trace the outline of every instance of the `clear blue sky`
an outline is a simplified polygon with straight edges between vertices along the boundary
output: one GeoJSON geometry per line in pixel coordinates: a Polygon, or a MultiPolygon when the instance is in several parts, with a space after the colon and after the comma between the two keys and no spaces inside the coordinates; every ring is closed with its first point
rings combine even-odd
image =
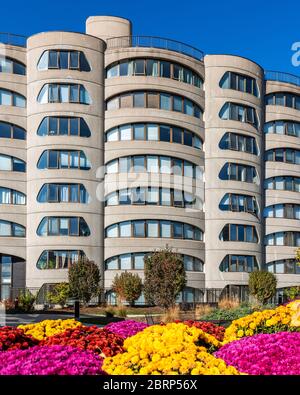
{"type": "Polygon", "coordinates": [[[42,31],[57,30],[84,31],[86,17],[93,15],[114,15],[129,18],[133,24],[133,35],[153,35],[176,39],[196,47],[207,53],[217,53],[236,54],[250,58],[269,70],[278,70],[300,75],[300,67],[294,67],[291,62],[292,53],[291,48],[292,43],[300,41],[300,0],[283,0],[279,1],[261,0],[244,1],[232,0],[204,0],[81,0],[12,0],[10,1],[1,1],[1,26],[0,31],[29,35],[42,31]]]}

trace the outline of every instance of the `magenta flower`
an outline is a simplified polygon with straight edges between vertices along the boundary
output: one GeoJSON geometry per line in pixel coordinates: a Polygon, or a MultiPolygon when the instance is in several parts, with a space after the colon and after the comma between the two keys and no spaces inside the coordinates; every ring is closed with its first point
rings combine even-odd
{"type": "Polygon", "coordinates": [[[134,336],[137,333],[145,329],[148,325],[144,323],[135,321],[133,320],[126,320],[124,321],[114,322],[107,325],[106,326],[105,328],[109,330],[109,331],[122,337],[125,339],[128,337],[134,336]]]}
{"type": "Polygon", "coordinates": [[[224,360],[229,365],[231,365],[241,372],[247,373],[251,375],[300,375],[300,332],[281,332],[272,334],[259,334],[234,341],[223,346],[218,351],[214,353],[215,356],[224,360]]]}
{"type": "Polygon", "coordinates": [[[106,374],[101,370],[103,359],[91,351],[85,351],[75,348],[67,346],[36,346],[26,350],[15,350],[3,352],[0,352],[0,375],[97,375],[106,374]]]}

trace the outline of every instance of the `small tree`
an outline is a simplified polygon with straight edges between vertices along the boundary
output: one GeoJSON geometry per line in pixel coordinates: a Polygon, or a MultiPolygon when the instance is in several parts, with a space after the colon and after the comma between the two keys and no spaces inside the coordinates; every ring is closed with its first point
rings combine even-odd
{"type": "Polygon", "coordinates": [[[275,295],[276,291],[277,280],[274,274],[270,272],[260,271],[255,271],[250,273],[249,278],[249,290],[250,294],[254,296],[261,304],[265,304],[267,301],[275,295]]]}
{"type": "Polygon", "coordinates": [[[65,305],[70,294],[70,287],[68,283],[66,282],[61,282],[63,283],[59,283],[54,286],[51,292],[49,292],[47,296],[50,303],[57,304],[58,304],[63,308],[65,305]]]}
{"type": "Polygon", "coordinates": [[[290,287],[284,290],[284,295],[287,297],[288,301],[291,301],[299,297],[300,295],[300,286],[293,286],[295,287],[290,287]]]}
{"type": "Polygon", "coordinates": [[[145,271],[144,292],[147,303],[151,304],[155,304],[164,308],[167,309],[174,306],[178,295],[183,289],[186,283],[186,278],[183,260],[180,254],[174,253],[168,246],[164,249],[156,251],[150,255],[145,260],[145,271]]]}
{"type": "Polygon", "coordinates": [[[74,263],[69,269],[68,275],[70,291],[70,296],[83,301],[86,305],[90,301],[92,297],[99,295],[100,291],[100,274],[98,266],[92,261],[90,261],[85,257],[80,257],[78,261],[74,263]]]}
{"type": "Polygon", "coordinates": [[[142,290],[142,281],[138,274],[134,274],[126,271],[118,275],[116,275],[113,281],[112,287],[113,291],[117,294],[117,298],[121,301],[126,300],[132,307],[135,301],[140,297],[142,290]]]}

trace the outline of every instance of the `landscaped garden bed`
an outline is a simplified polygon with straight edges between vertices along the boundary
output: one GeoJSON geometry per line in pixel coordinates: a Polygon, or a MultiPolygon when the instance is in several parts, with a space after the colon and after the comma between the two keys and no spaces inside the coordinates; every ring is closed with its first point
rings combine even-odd
{"type": "Polygon", "coordinates": [[[187,374],[198,375],[289,375],[300,374],[300,323],[299,316],[300,302],[296,301],[287,305],[252,313],[233,321],[226,329],[213,323],[189,320],[156,325],[150,325],[132,320],[126,320],[109,324],[102,328],[94,326],[88,327],[74,320],[46,320],[36,324],[21,325],[17,328],[9,327],[0,327],[0,375],[134,375],[138,374],[151,375],[187,374]]]}

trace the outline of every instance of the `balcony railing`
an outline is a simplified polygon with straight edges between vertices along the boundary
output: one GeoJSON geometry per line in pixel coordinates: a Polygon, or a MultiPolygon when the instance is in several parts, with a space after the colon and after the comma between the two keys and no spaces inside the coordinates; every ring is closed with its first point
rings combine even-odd
{"type": "Polygon", "coordinates": [[[275,71],[265,71],[265,80],[276,81],[285,83],[289,83],[298,86],[300,86],[300,76],[293,75],[293,74],[275,71]]]}
{"type": "Polygon", "coordinates": [[[20,35],[13,34],[0,32],[0,44],[12,45],[22,47],[26,47],[26,43],[27,37],[20,35]]]}
{"type": "Polygon", "coordinates": [[[113,49],[131,47],[142,47],[164,49],[177,52],[194,58],[202,62],[204,55],[204,53],[200,50],[196,48],[178,41],[159,37],[151,36],[123,36],[119,37],[115,37],[107,39],[107,50],[113,49]]]}

